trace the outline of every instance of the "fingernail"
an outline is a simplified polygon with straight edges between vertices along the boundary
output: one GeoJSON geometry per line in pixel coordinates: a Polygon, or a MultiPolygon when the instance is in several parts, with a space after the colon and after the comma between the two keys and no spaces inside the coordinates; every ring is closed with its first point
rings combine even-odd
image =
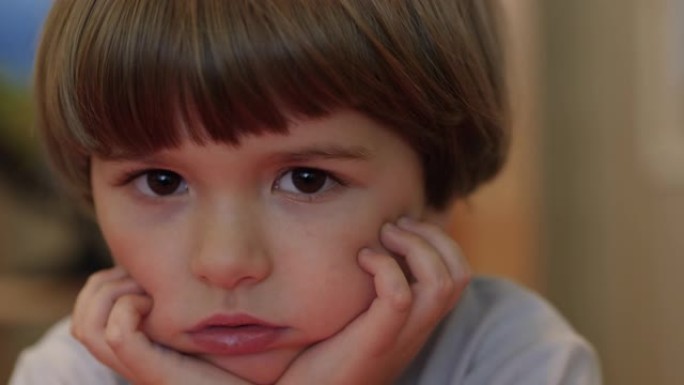
{"type": "Polygon", "coordinates": [[[415,224],[416,221],[408,217],[404,217],[406,216],[402,217],[397,221],[397,224],[401,227],[408,227],[414,224],[415,224]]]}
{"type": "Polygon", "coordinates": [[[382,228],[383,231],[396,232],[397,230],[397,225],[394,224],[390,222],[388,222],[384,224],[382,228]]]}
{"type": "Polygon", "coordinates": [[[367,248],[364,248],[360,250],[358,254],[358,260],[362,262],[367,259],[370,258],[373,252],[371,249],[367,248]]]}
{"type": "Polygon", "coordinates": [[[366,255],[370,255],[368,254],[372,253],[372,250],[366,247],[365,247],[361,249],[358,254],[361,256],[366,255]]]}

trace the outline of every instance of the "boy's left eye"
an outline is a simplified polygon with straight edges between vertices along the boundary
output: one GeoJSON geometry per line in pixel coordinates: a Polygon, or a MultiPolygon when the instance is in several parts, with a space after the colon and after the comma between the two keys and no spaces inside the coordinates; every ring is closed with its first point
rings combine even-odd
{"type": "Polygon", "coordinates": [[[336,180],[327,172],[322,170],[311,168],[295,168],[281,175],[275,184],[274,189],[290,193],[311,195],[325,192],[341,184],[336,180]]]}
{"type": "Polygon", "coordinates": [[[159,169],[146,171],[134,179],[133,182],[134,186],[142,193],[147,196],[154,197],[165,197],[184,194],[188,191],[188,186],[184,179],[178,174],[171,171],[159,169]]]}

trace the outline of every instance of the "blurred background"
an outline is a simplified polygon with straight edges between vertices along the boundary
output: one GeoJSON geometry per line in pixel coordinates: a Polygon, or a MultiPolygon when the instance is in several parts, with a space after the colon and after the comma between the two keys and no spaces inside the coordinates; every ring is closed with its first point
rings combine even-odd
{"type": "MultiPolygon", "coordinates": [[[[450,230],[459,241],[477,272],[506,276],[543,294],[595,345],[602,359],[606,385],[684,385],[684,366],[679,361],[684,355],[684,305],[677,300],[684,291],[684,54],[684,0],[501,0],[506,11],[506,34],[514,135],[510,161],[501,176],[455,209],[450,230]]],[[[52,322],[68,314],[85,275],[109,263],[96,228],[58,195],[32,130],[32,109],[29,86],[32,61],[40,26],[51,0],[1,0],[0,13],[0,383],[6,382],[18,351],[35,341],[52,322]]]]}

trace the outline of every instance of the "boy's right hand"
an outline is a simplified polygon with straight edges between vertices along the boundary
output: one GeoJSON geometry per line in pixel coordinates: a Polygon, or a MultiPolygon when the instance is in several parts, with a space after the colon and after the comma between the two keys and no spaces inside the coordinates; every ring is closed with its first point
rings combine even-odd
{"type": "Polygon", "coordinates": [[[221,385],[249,385],[249,383],[208,363],[161,346],[151,341],[141,330],[141,323],[152,308],[152,300],[137,283],[120,266],[95,273],[90,277],[78,296],[72,318],[72,333],[98,360],[123,376],[132,383],[138,385],[181,385],[192,384],[221,385]]]}

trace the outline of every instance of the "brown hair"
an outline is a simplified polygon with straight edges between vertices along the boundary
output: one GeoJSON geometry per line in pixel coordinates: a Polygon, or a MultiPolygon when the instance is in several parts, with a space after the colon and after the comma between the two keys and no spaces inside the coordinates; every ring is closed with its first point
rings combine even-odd
{"type": "Polygon", "coordinates": [[[495,13],[490,2],[483,0],[139,0],[56,0],[45,26],[35,71],[38,123],[54,167],[73,191],[90,201],[89,161],[92,154],[109,157],[143,153],[177,145],[187,135],[199,143],[207,140],[236,143],[244,133],[287,132],[288,117],[319,117],[341,108],[354,108],[386,125],[409,143],[422,158],[428,204],[442,209],[455,197],[465,196],[500,170],[507,147],[501,56],[495,29],[495,13]]]}

